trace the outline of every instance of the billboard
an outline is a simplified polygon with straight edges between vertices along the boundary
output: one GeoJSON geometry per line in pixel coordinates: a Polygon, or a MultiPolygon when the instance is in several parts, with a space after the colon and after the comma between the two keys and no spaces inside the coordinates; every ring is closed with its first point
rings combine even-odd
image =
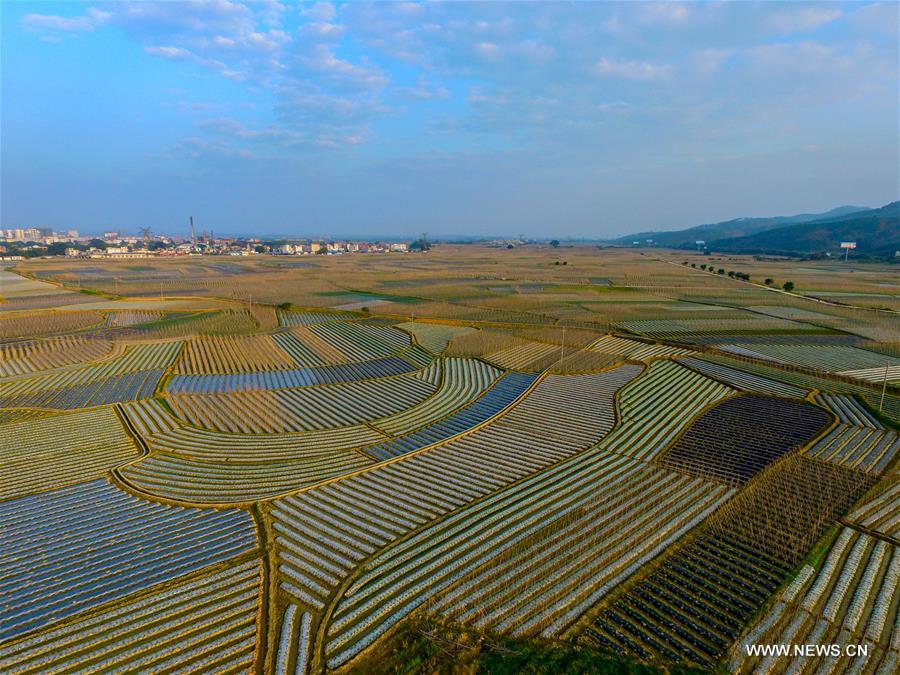
{"type": "Polygon", "coordinates": [[[843,249],[855,249],[857,245],[856,242],[841,242],[840,247],[843,249]]]}

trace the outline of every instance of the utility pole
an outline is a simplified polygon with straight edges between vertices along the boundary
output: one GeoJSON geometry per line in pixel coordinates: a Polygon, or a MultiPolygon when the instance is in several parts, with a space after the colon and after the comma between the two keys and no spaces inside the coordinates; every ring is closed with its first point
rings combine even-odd
{"type": "Polygon", "coordinates": [[[194,217],[190,216],[190,230],[191,242],[191,246],[194,247],[196,246],[196,240],[194,227],[193,218],[194,217]]]}
{"type": "Polygon", "coordinates": [[[566,331],[566,327],[563,325],[562,343],[560,347],[560,352],[558,364],[558,368],[561,373],[562,371],[562,365],[565,347],[566,331]]]}
{"type": "Polygon", "coordinates": [[[880,399],[879,409],[879,413],[883,413],[883,404],[885,396],[886,390],[886,386],[890,362],[886,362],[884,374],[883,379],[882,391],[880,399]]]}

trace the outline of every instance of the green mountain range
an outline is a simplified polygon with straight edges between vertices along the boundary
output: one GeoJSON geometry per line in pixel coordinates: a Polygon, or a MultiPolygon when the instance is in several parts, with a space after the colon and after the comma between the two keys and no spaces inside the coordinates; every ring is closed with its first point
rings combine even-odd
{"type": "Polygon", "coordinates": [[[742,218],[670,232],[646,232],[617,239],[613,243],[630,246],[637,240],[643,245],[661,247],[697,249],[696,241],[703,240],[708,250],[720,252],[804,255],[824,252],[839,253],[841,242],[856,241],[858,254],[885,257],[893,256],[900,247],[900,201],[875,209],[850,206],[839,207],[825,213],[766,218],[742,218]]]}

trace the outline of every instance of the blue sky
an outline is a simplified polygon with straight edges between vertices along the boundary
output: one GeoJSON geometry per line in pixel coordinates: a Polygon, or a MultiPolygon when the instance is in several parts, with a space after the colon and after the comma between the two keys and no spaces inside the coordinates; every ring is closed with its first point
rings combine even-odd
{"type": "Polygon", "coordinates": [[[189,217],[216,232],[315,235],[511,234],[602,237],[647,229],[670,229],[745,215],[771,215],[824,210],[843,204],[878,206],[898,198],[900,164],[897,3],[324,3],[218,2],[2,2],[2,10],[2,213],[2,227],[39,226],[179,232],[189,217]]]}

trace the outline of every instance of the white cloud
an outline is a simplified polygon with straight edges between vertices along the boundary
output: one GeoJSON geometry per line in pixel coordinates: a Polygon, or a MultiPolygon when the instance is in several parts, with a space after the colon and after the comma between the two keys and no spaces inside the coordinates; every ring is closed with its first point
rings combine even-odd
{"type": "Polygon", "coordinates": [[[690,11],[688,7],[685,3],[677,2],[648,2],[638,4],[640,15],[640,20],[644,23],[656,23],[674,25],[678,25],[684,23],[690,17],[690,11]]]}
{"type": "Polygon", "coordinates": [[[337,15],[337,10],[334,4],[329,2],[317,2],[311,6],[301,6],[300,11],[302,15],[324,22],[331,22],[337,15]]]}
{"type": "Polygon", "coordinates": [[[475,52],[484,59],[490,61],[498,61],[501,56],[501,49],[499,45],[491,42],[479,42],[474,45],[475,52]]]}
{"type": "Polygon", "coordinates": [[[774,12],[770,16],[768,22],[770,27],[777,32],[786,34],[813,30],[842,17],[842,11],[836,7],[809,6],[774,12]]]}
{"type": "Polygon", "coordinates": [[[364,89],[376,89],[384,87],[388,82],[387,76],[378,68],[354,64],[336,57],[329,45],[319,44],[313,48],[312,53],[302,58],[301,62],[308,69],[316,72],[330,81],[333,85],[364,89]]]}
{"type": "Polygon", "coordinates": [[[243,81],[247,79],[246,73],[232,69],[223,62],[218,60],[203,57],[185,48],[174,46],[149,46],[144,48],[144,52],[170,60],[183,61],[189,61],[204,67],[210,68],[219,72],[222,76],[235,81],[243,81]]]}
{"type": "Polygon", "coordinates": [[[172,60],[177,60],[192,59],[197,57],[190,51],[183,48],[171,46],[152,46],[144,48],[144,51],[149,54],[172,60]]]}
{"type": "Polygon", "coordinates": [[[399,95],[408,98],[423,100],[442,100],[450,97],[451,93],[448,89],[442,86],[436,86],[423,77],[419,77],[415,87],[402,87],[395,90],[399,95]]]}
{"type": "Polygon", "coordinates": [[[593,72],[599,76],[641,81],[650,81],[663,79],[669,76],[673,70],[672,66],[665,64],[659,64],[643,61],[628,59],[611,59],[603,56],[593,67],[593,72]]]}
{"type": "Polygon", "coordinates": [[[53,31],[74,33],[81,32],[91,32],[108,21],[112,15],[108,12],[102,11],[93,7],[89,7],[85,15],[73,17],[65,17],[54,15],[47,15],[30,13],[23,17],[23,24],[26,29],[34,31],[53,31]]]}
{"type": "Polygon", "coordinates": [[[335,40],[341,37],[344,32],[343,26],[337,24],[325,22],[307,22],[298,29],[299,35],[315,39],[335,40]]]}

